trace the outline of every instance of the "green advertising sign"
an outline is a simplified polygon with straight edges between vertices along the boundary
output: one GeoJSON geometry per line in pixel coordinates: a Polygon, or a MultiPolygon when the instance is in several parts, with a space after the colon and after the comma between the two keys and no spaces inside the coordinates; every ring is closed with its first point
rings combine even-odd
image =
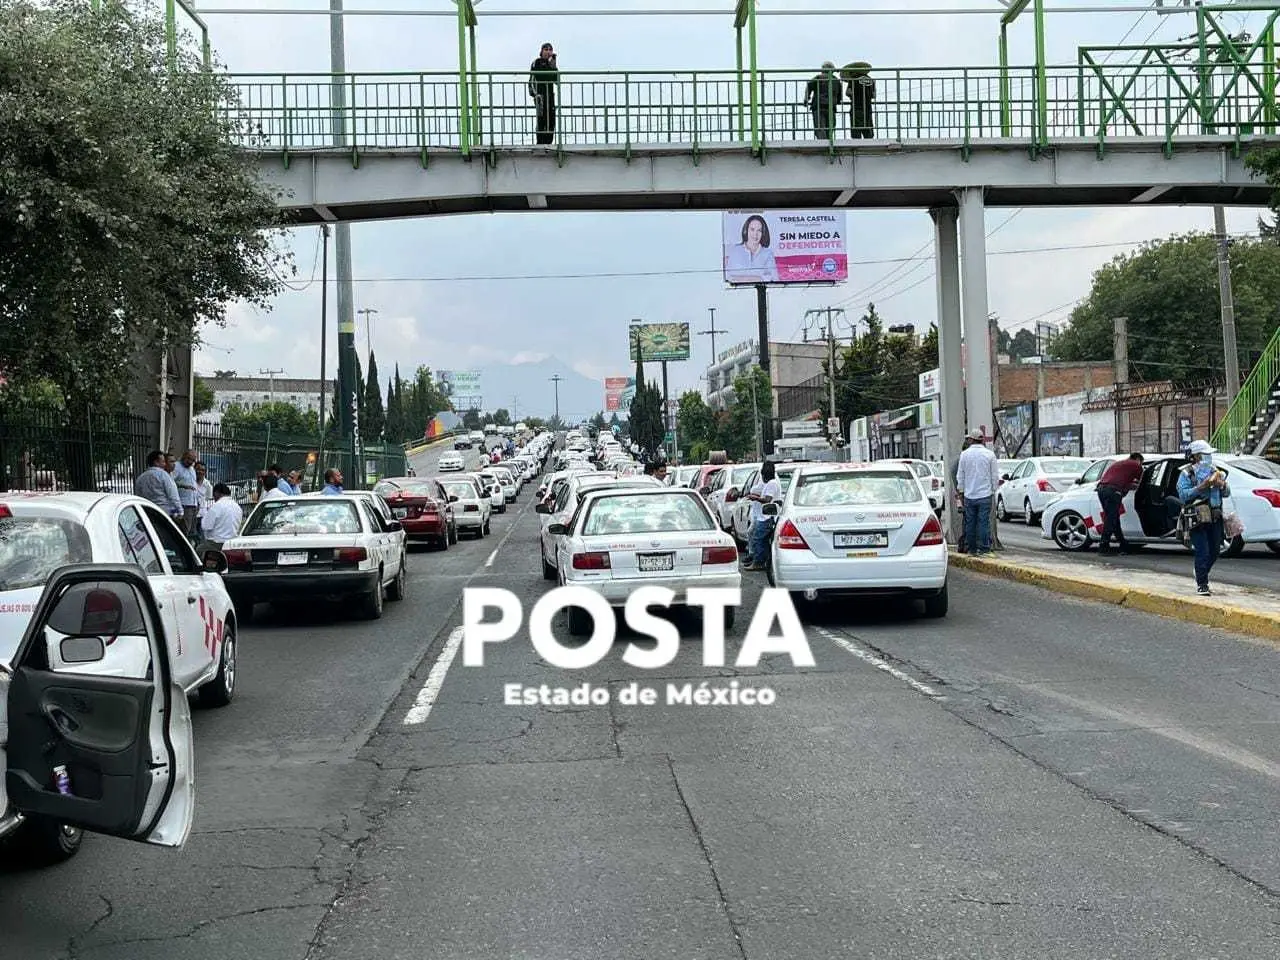
{"type": "Polygon", "coordinates": [[[637,360],[637,347],[640,349],[642,362],[667,361],[682,361],[690,359],[690,325],[686,323],[659,323],[634,326],[630,328],[630,358],[633,363],[637,360]]]}

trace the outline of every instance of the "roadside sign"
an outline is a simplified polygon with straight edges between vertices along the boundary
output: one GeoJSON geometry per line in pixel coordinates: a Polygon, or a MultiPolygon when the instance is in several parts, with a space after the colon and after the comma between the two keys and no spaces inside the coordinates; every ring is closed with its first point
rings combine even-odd
{"type": "Polygon", "coordinates": [[[832,437],[840,435],[840,418],[832,416],[827,419],[827,434],[832,437]]]}

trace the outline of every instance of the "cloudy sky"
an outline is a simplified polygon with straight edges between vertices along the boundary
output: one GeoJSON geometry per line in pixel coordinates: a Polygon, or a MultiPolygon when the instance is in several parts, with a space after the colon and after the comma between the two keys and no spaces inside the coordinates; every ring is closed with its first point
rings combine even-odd
{"type": "MultiPolygon", "coordinates": [[[[593,379],[626,372],[626,327],[631,318],[686,321],[703,330],[714,306],[720,346],[755,336],[755,294],[726,288],[720,277],[720,216],[713,213],[544,214],[530,213],[355,224],[352,229],[356,308],[375,308],[371,338],[385,376],[393,359],[407,372],[421,363],[439,369],[489,366],[553,355],[593,379]]],[[[544,39],[555,42],[562,69],[727,69],[735,64],[730,0],[482,0],[478,42],[480,70],[526,69],[544,39]],[[484,17],[484,11],[588,8],[726,8],[720,17],[484,17]]],[[[1009,328],[1062,319],[1088,291],[1093,270],[1143,240],[1212,226],[1211,208],[989,209],[989,305],[1009,328]]],[[[994,66],[999,18],[985,15],[760,17],[759,59],[762,67],[807,69],[822,61],[868,60],[878,66],[994,66]]],[[[925,212],[848,212],[850,281],[839,287],[771,292],[772,339],[800,339],[805,310],[841,303],[854,317],[872,300],[887,321],[926,327],[936,319],[929,218],[925,212]]],[[[196,369],[283,370],[287,376],[318,376],[320,297],[317,228],[292,233],[298,275],[268,313],[232,305],[226,328],[209,330],[196,369]]],[[[327,10],[324,0],[200,0],[219,58],[232,73],[324,72],[329,68],[328,17],[211,13],[220,8],[327,10]]],[[[359,16],[346,18],[347,70],[373,72],[456,69],[456,22],[448,18],[359,16]]],[[[1145,13],[1049,14],[1047,30],[1049,63],[1075,63],[1077,46],[1176,40],[1195,30],[1192,18],[1145,13]]],[[[710,356],[709,337],[697,337],[693,362],[674,365],[672,389],[696,387],[710,356]]],[[[449,9],[449,0],[347,0],[347,10],[449,9]]],[[[1030,13],[1010,30],[1010,62],[1027,65],[1034,59],[1030,13]]],[[[759,0],[763,10],[869,7],[830,0],[759,0]]],[[[997,0],[911,0],[916,7],[993,10],[997,0]]],[[[1234,234],[1256,231],[1256,210],[1229,210],[1227,223],[1234,234]]],[[[1256,14],[1229,17],[1228,28],[1256,28],[1256,14]]],[[[361,321],[357,343],[365,350],[365,324],[361,321]]],[[[332,336],[328,370],[336,370],[332,336]]],[[[522,401],[534,413],[539,398],[522,401]]]]}

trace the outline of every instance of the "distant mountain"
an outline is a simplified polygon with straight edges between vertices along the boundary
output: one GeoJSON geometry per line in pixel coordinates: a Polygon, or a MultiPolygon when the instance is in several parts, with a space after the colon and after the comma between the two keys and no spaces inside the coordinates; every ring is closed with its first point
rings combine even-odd
{"type": "Polygon", "coordinates": [[[555,357],[549,357],[540,361],[492,366],[481,368],[481,392],[486,413],[505,407],[515,420],[527,417],[549,418],[555,411],[556,386],[550,379],[558,374],[562,378],[559,384],[559,406],[561,417],[567,420],[585,419],[602,410],[604,405],[604,383],[584,376],[573,370],[571,366],[555,357]]]}

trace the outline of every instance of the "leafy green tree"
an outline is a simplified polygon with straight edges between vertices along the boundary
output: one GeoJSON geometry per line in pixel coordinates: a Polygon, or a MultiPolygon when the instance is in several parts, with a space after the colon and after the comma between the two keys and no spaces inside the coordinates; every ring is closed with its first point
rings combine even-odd
{"type": "Polygon", "coordinates": [[[221,423],[224,431],[232,434],[251,431],[264,431],[269,427],[273,433],[305,434],[318,432],[318,415],[313,411],[303,411],[286,401],[271,401],[247,410],[239,404],[233,404],[223,413],[221,423]]]}
{"type": "Polygon", "coordinates": [[[361,409],[361,435],[365,441],[374,441],[380,439],[384,433],[386,421],[381,392],[381,386],[376,363],[376,355],[370,350],[368,378],[363,393],[363,401],[361,409]]]}
{"type": "Polygon", "coordinates": [[[478,409],[472,408],[462,413],[462,423],[465,428],[472,431],[481,429],[484,422],[482,419],[481,413],[478,409]]]}
{"type": "Polygon", "coordinates": [[[505,408],[498,408],[492,415],[490,422],[497,426],[509,426],[513,425],[509,411],[505,408]]]}
{"type": "MultiPolygon", "coordinates": [[[[868,331],[837,354],[836,395],[836,412],[843,424],[875,413],[908,405],[918,400],[918,378],[920,374],[938,366],[938,337],[934,326],[917,342],[913,336],[885,332],[883,322],[872,303],[861,320],[868,331]]],[[[827,399],[823,397],[819,406],[823,416],[829,416],[827,399]]]]}
{"type": "Polygon", "coordinates": [[[663,446],[665,435],[664,423],[662,415],[662,396],[656,384],[646,383],[638,378],[636,390],[630,405],[629,420],[630,435],[633,441],[639,444],[650,458],[658,458],[663,446]]]}
{"type": "MultiPolygon", "coordinates": [[[[1089,296],[1073,310],[1069,326],[1055,338],[1053,348],[1056,359],[1074,361],[1113,360],[1113,319],[1118,316],[1128,317],[1129,359],[1139,378],[1150,380],[1203,380],[1224,378],[1224,368],[1215,238],[1202,233],[1189,233],[1150,243],[1135,252],[1120,255],[1095,273],[1089,296]]],[[[1262,349],[1280,322],[1280,245],[1268,240],[1232,239],[1230,249],[1236,329],[1242,371],[1249,369],[1251,357],[1262,349]]]]}
{"type": "Polygon", "coordinates": [[[605,418],[603,412],[598,412],[591,417],[589,422],[590,426],[597,431],[601,431],[605,429],[607,423],[605,418]]]}
{"type": "Polygon", "coordinates": [[[733,380],[733,401],[719,414],[715,438],[731,459],[743,459],[754,456],[761,450],[766,430],[772,430],[772,384],[769,375],[756,365],[733,380]]]}
{"type": "Polygon", "coordinates": [[[715,448],[718,426],[715,411],[708,407],[700,393],[695,390],[688,390],[681,395],[678,402],[677,423],[681,445],[688,451],[688,460],[699,462],[703,461],[708,451],[715,448]]]}
{"type": "Polygon", "coordinates": [[[194,381],[194,390],[192,414],[196,416],[212,409],[215,402],[214,392],[203,378],[196,377],[194,381]]]}
{"type": "Polygon", "coordinates": [[[238,147],[233,92],[221,72],[203,70],[198,58],[180,48],[174,70],[169,68],[163,18],[153,5],[106,3],[97,12],[84,0],[8,0],[0,4],[0,367],[12,382],[51,379],[74,405],[122,403],[129,384],[124,376],[141,346],[194,343],[203,323],[226,324],[226,303],[241,300],[266,308],[280,287],[280,268],[288,262],[264,227],[280,222],[276,204],[257,176],[253,159],[238,147]]]}

